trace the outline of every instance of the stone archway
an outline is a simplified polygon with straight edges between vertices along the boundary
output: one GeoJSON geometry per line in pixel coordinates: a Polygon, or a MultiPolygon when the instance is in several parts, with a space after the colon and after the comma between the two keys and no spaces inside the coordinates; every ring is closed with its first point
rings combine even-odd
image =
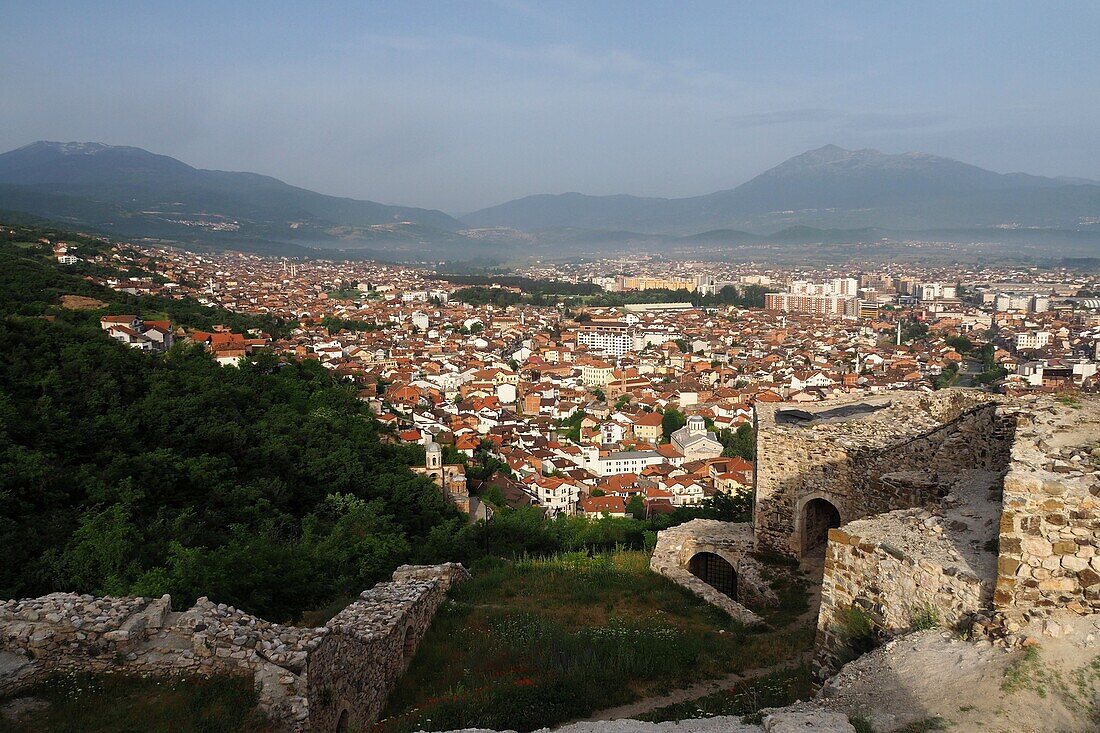
{"type": "Polygon", "coordinates": [[[737,600],[737,573],[732,564],[718,554],[703,551],[697,553],[691,557],[688,563],[688,570],[693,575],[733,600],[737,600]]]}
{"type": "Polygon", "coordinates": [[[840,512],[833,503],[824,498],[818,497],[806,501],[802,508],[800,518],[801,540],[800,552],[803,557],[811,555],[823,555],[828,538],[829,529],[838,527],[842,524],[840,512]]]}
{"type": "Polygon", "coordinates": [[[348,733],[349,729],[349,711],[345,708],[340,714],[335,729],[336,733],[348,733]]]}

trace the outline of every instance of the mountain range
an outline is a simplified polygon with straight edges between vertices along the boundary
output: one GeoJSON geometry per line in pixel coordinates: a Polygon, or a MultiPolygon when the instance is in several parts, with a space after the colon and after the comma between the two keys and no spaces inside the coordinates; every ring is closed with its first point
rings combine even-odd
{"type": "Polygon", "coordinates": [[[591,196],[578,193],[529,196],[457,217],[439,211],[324,195],[260,174],[198,169],[173,158],[133,147],[42,141],[0,155],[0,211],[18,212],[129,237],[150,237],[182,242],[269,252],[294,252],[303,247],[467,257],[505,252],[511,247],[620,247],[629,243],[651,248],[698,245],[733,246],[754,242],[785,243],[863,241],[930,230],[967,231],[975,229],[993,233],[1031,228],[1100,234],[1100,184],[1094,181],[993,172],[952,159],[919,153],[888,154],[873,150],[846,150],[832,144],[798,155],[732,189],[689,198],[656,198],[625,195],[591,196]]]}
{"type": "Polygon", "coordinates": [[[64,143],[40,141],[0,155],[0,209],[19,211],[59,221],[87,225],[130,236],[191,237],[202,235],[224,239],[268,238],[316,245],[337,244],[344,238],[366,241],[455,231],[465,225],[443,212],[325,195],[284,183],[276,178],[252,173],[197,169],[176,159],[137,148],[93,143],[64,143]]]}
{"type": "Polygon", "coordinates": [[[772,230],[798,224],[819,227],[881,227],[915,229],[951,227],[1024,226],[1077,227],[1083,218],[1100,214],[1100,184],[1090,181],[1042,177],[1020,173],[1000,174],[948,158],[918,153],[892,155],[869,149],[852,151],[831,144],[796,156],[734,188],[696,197],[669,199],[626,196],[588,196],[577,193],[529,196],[468,214],[461,219],[472,226],[506,226],[526,230],[560,226],[630,230],[649,233],[684,234],[710,228],[772,230]]]}

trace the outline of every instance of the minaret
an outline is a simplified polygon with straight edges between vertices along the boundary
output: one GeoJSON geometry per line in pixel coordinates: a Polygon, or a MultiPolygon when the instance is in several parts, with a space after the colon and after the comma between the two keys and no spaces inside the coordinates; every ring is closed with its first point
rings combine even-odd
{"type": "Polygon", "coordinates": [[[897,324],[896,335],[896,345],[900,346],[902,342],[902,326],[900,318],[897,324]]]}

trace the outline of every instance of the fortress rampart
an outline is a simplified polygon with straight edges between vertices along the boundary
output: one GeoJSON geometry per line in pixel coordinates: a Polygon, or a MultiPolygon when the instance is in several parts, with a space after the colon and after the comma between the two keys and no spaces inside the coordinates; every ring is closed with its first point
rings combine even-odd
{"type": "Polygon", "coordinates": [[[696,519],[660,532],[650,563],[651,569],[687,589],[704,600],[724,610],[734,619],[748,626],[762,624],[762,619],[741,602],[758,607],[774,600],[773,593],[761,576],[759,564],[752,556],[754,545],[751,525],[704,519],[696,519]],[[729,581],[724,593],[706,581],[706,566],[695,575],[692,571],[693,560],[704,556],[716,556],[712,561],[728,565],[729,581]]]}
{"type": "Polygon", "coordinates": [[[403,566],[394,573],[392,581],[375,585],[321,628],[300,628],[275,624],[202,597],[186,612],[173,612],[169,595],[158,599],[97,597],[59,592],[34,599],[0,602],[0,695],[13,692],[58,671],[120,671],[161,675],[241,675],[254,679],[263,711],[290,730],[335,731],[339,725],[372,723],[408,662],[450,586],[469,577],[460,564],[433,566],[403,566]]]}
{"type": "MultiPolygon", "coordinates": [[[[858,414],[844,416],[852,422],[805,436],[812,419],[788,430],[797,441],[823,443],[816,451],[842,454],[832,487],[822,481],[821,466],[808,466],[809,481],[794,473],[764,489],[774,507],[797,507],[806,494],[837,502],[839,516],[827,531],[815,659],[819,679],[828,676],[858,652],[860,645],[894,637],[925,625],[941,625],[984,637],[1011,634],[1032,619],[1066,611],[1083,615],[1100,613],[1100,419],[1100,402],[1064,405],[1048,397],[1014,402],[999,399],[966,408],[948,423],[905,438],[905,427],[890,434],[903,436],[901,443],[885,444],[878,419],[860,427],[858,414]]],[[[806,555],[810,550],[805,541],[809,518],[796,514],[785,521],[791,536],[759,533],[757,540],[806,555]]],[[[890,411],[906,405],[935,416],[936,410],[904,396],[891,396],[890,411]]],[[[767,510],[757,506],[757,518],[768,521],[767,510]]]]}
{"type": "Polygon", "coordinates": [[[1022,415],[1017,439],[1012,449],[1010,468],[1004,480],[1003,507],[998,536],[999,556],[994,606],[1010,626],[1066,608],[1081,615],[1100,613],[1100,406],[1094,401],[1075,406],[1049,405],[1022,415]]]}
{"type": "Polygon", "coordinates": [[[900,509],[932,505],[943,495],[939,478],[966,469],[996,470],[1005,464],[1013,426],[1011,418],[999,415],[995,396],[966,390],[946,390],[929,395],[905,392],[807,408],[788,404],[758,405],[756,418],[757,450],[754,528],[758,547],[800,559],[825,542],[828,529],[860,518],[900,509]]]}

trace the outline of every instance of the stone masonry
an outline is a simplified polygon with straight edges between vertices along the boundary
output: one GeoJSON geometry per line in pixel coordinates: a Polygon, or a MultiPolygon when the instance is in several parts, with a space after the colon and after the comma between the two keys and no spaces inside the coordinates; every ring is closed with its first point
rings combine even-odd
{"type": "Polygon", "coordinates": [[[751,556],[754,546],[752,527],[747,523],[732,523],[715,520],[696,519],[660,532],[651,560],[651,569],[687,589],[707,602],[724,610],[734,619],[748,625],[761,624],[763,619],[739,602],[725,595],[688,571],[690,560],[698,553],[707,552],[718,555],[731,565],[738,577],[738,597],[753,605],[761,605],[774,600],[772,592],[760,574],[759,563],[751,556]]]}
{"type": "Polygon", "coordinates": [[[1100,613],[1100,402],[1089,400],[1065,405],[1054,401],[1036,405],[1021,416],[1018,438],[1013,447],[1010,468],[1004,483],[1004,510],[1000,524],[998,573],[994,606],[1013,629],[1033,617],[1044,617],[1062,608],[1084,615],[1100,613]]]}
{"type": "Polygon", "coordinates": [[[161,675],[243,675],[255,680],[261,710],[289,730],[333,731],[341,717],[359,724],[371,722],[409,660],[450,585],[469,576],[459,564],[435,566],[403,566],[394,573],[393,581],[376,585],[321,628],[299,628],[275,624],[202,597],[186,612],[172,612],[170,598],[97,598],[87,595],[56,593],[34,599],[0,602],[0,694],[12,693],[56,671],[71,670],[96,672],[115,671],[161,675]]]}
{"type": "Polygon", "coordinates": [[[962,475],[936,510],[919,508],[900,510],[846,524],[843,528],[830,530],[824,566],[815,651],[815,673],[822,680],[855,655],[848,637],[847,615],[856,608],[870,624],[874,639],[889,638],[914,629],[921,625],[968,626],[981,611],[990,608],[996,573],[996,555],[990,546],[998,526],[999,502],[990,499],[990,493],[999,489],[1000,474],[974,470],[962,475]]]}
{"type": "MultiPolygon", "coordinates": [[[[913,630],[915,620],[968,630],[982,636],[1012,635],[1031,620],[1069,611],[1084,616],[1100,611],[1100,401],[1039,397],[971,409],[948,426],[987,448],[985,453],[957,447],[953,471],[945,471],[939,451],[931,452],[920,492],[928,497],[910,509],[892,511],[849,522],[828,534],[814,665],[820,678],[836,671],[853,654],[845,621],[856,608],[869,623],[876,640],[887,639],[913,630]]],[[[911,485],[921,484],[917,464],[904,463],[911,485]]],[[[875,470],[856,464],[854,470],[867,476],[875,470]]]]}
{"type": "Polygon", "coordinates": [[[809,408],[787,404],[757,405],[756,505],[754,511],[754,528],[758,547],[799,559],[805,554],[805,507],[816,498],[827,502],[839,513],[840,524],[892,510],[933,505],[942,497],[941,476],[950,476],[962,469],[978,468],[996,470],[1004,465],[1014,423],[997,412],[998,397],[970,390],[950,389],[929,394],[899,393],[809,408]]]}

